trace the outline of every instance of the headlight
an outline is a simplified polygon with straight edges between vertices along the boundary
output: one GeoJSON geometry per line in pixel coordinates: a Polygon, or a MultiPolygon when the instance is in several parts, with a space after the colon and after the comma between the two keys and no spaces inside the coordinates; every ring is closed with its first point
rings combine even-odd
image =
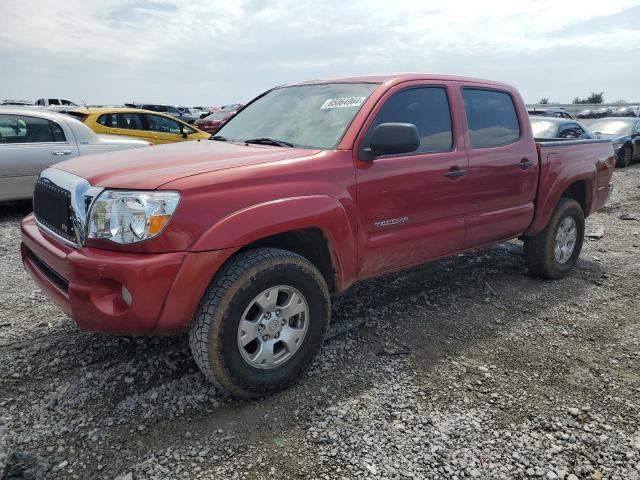
{"type": "Polygon", "coordinates": [[[111,240],[116,243],[126,244],[133,243],[151,238],[160,233],[168,223],[177,206],[180,199],[180,193],[171,191],[130,191],[104,190],[94,202],[89,213],[88,232],[88,238],[111,240]]]}

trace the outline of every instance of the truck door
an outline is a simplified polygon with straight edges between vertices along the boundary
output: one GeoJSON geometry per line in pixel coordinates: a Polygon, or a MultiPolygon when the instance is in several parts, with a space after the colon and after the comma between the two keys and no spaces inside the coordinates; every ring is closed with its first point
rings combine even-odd
{"type": "Polygon", "coordinates": [[[463,247],[470,248],[509,238],[524,232],[533,220],[539,166],[537,153],[526,111],[515,106],[523,103],[514,101],[514,93],[480,86],[462,84],[461,93],[463,100],[467,129],[466,135],[469,163],[468,181],[469,191],[466,218],[466,238],[463,247]]]}
{"type": "Polygon", "coordinates": [[[356,155],[357,206],[360,220],[358,258],[359,276],[364,277],[418,263],[459,250],[464,242],[464,218],[468,181],[465,175],[468,165],[459,115],[452,115],[452,105],[460,105],[459,93],[447,85],[425,82],[411,82],[400,85],[386,93],[371,113],[355,145],[356,155]],[[391,155],[370,159],[367,154],[370,134],[376,126],[389,121],[416,124],[421,141],[418,150],[408,154],[391,155]]]}

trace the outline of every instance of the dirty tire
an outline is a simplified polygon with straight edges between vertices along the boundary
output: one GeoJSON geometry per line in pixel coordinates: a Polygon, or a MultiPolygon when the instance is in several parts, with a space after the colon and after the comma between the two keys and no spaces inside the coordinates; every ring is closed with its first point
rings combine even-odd
{"type": "Polygon", "coordinates": [[[548,279],[558,279],[564,277],[573,267],[576,263],[583,245],[585,225],[583,210],[578,202],[572,199],[561,198],[545,229],[534,237],[525,237],[524,242],[524,252],[527,265],[533,275],[548,279]],[[572,254],[566,262],[560,264],[556,259],[554,253],[554,243],[559,226],[568,217],[572,217],[575,222],[577,230],[577,236],[572,254]]]}
{"type": "Polygon", "coordinates": [[[316,267],[304,257],[288,251],[272,248],[259,248],[240,253],[230,259],[216,275],[206,290],[190,328],[189,341],[192,353],[199,368],[218,389],[237,397],[252,398],[260,397],[284,388],[294,381],[309,365],[321,346],[328,326],[330,314],[330,297],[326,282],[316,267]],[[294,287],[303,295],[309,309],[309,321],[307,333],[298,350],[285,363],[267,370],[256,368],[243,360],[237,338],[238,326],[244,312],[256,295],[268,288],[282,284],[294,287]]]}
{"type": "Polygon", "coordinates": [[[620,168],[624,168],[630,165],[632,158],[632,152],[631,148],[627,145],[620,149],[616,157],[616,167],[620,168]]]}

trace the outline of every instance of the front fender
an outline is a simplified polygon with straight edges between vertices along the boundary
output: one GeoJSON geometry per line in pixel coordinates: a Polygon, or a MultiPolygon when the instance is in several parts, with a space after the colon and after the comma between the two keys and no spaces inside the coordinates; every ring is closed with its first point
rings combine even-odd
{"type": "Polygon", "coordinates": [[[284,232],[308,228],[319,228],[327,240],[334,267],[338,274],[336,285],[338,291],[343,290],[355,281],[357,257],[354,228],[342,204],[333,198],[319,195],[312,195],[271,201],[251,206],[235,212],[219,220],[201,235],[192,246],[192,251],[207,251],[243,247],[261,239],[284,232]]]}

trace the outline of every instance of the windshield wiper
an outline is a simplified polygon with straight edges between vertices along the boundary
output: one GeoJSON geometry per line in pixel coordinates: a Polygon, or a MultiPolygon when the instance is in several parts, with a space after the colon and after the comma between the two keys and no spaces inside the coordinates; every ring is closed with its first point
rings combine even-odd
{"type": "Polygon", "coordinates": [[[263,137],[264,138],[249,139],[244,141],[245,144],[253,144],[270,145],[282,147],[293,147],[295,146],[291,143],[279,140],[263,137]]]}
{"type": "Polygon", "coordinates": [[[212,135],[210,138],[210,140],[222,141],[226,141],[228,140],[224,137],[219,135],[212,135]]]}

